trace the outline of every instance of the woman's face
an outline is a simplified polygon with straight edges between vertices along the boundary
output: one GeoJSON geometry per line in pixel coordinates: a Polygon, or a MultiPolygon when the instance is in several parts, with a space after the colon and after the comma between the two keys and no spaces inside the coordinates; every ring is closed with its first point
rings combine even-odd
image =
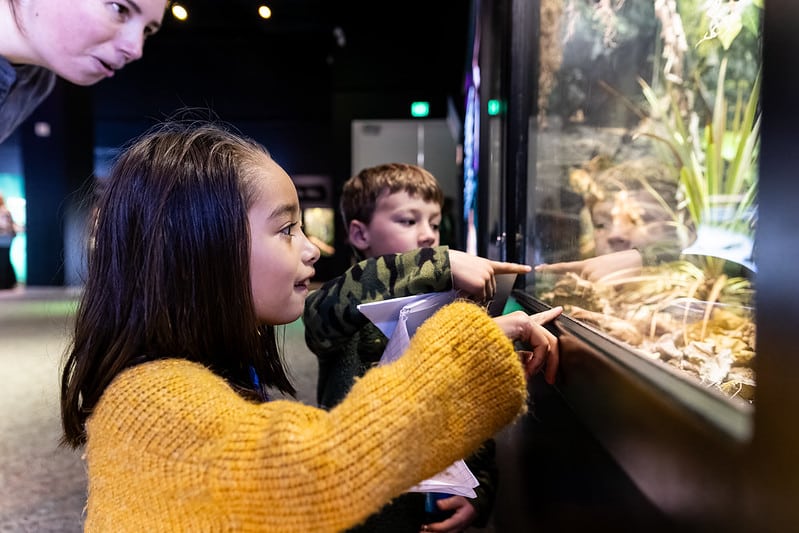
{"type": "Polygon", "coordinates": [[[296,320],[302,314],[311,279],[315,272],[313,265],[320,257],[319,249],[308,240],[301,228],[301,215],[297,193],[292,181],[283,169],[268,157],[259,155],[255,183],[256,194],[255,200],[248,213],[251,238],[250,274],[256,315],[264,324],[275,325],[285,324],[296,320]]]}
{"type": "Polygon", "coordinates": [[[17,16],[37,64],[46,67],[65,79],[78,85],[90,85],[114,74],[128,63],[141,57],[145,39],[157,31],[160,26],[166,5],[166,0],[15,0],[17,16]]]}

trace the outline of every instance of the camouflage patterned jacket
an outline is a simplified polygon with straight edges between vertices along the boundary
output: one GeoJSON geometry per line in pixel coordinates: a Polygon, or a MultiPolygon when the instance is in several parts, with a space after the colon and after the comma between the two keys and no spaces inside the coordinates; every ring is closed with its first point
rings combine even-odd
{"type": "MultiPolygon", "coordinates": [[[[425,248],[406,253],[371,258],[357,263],[340,276],[329,281],[310,294],[306,300],[303,318],[306,344],[319,360],[319,373],[317,387],[317,401],[321,407],[328,409],[336,405],[346,396],[356,379],[378,363],[388,340],[357,308],[359,304],[431,292],[440,292],[453,289],[447,245],[433,248],[425,248]]],[[[423,521],[423,496],[418,493],[407,493],[369,519],[366,524],[351,531],[397,532],[408,531],[418,532],[423,521]]],[[[495,444],[493,440],[486,442],[478,451],[466,459],[467,464],[481,484],[476,490],[477,498],[472,502],[479,514],[476,526],[484,526],[487,522],[494,503],[498,473],[494,458],[495,444]]]]}

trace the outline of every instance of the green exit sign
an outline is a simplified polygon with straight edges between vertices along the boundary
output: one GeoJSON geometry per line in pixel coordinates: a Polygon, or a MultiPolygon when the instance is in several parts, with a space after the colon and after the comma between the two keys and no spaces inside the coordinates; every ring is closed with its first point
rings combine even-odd
{"type": "Polygon", "coordinates": [[[499,100],[495,99],[490,99],[487,103],[487,112],[489,116],[495,116],[505,112],[505,104],[499,100]]]}
{"type": "Polygon", "coordinates": [[[429,115],[430,107],[429,102],[425,101],[417,101],[411,103],[411,116],[416,117],[425,117],[429,115]]]}

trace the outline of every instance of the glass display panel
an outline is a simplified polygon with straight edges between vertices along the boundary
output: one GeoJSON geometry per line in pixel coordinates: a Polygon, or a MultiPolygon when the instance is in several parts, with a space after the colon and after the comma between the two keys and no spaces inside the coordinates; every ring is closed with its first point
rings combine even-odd
{"type": "Polygon", "coordinates": [[[531,118],[530,153],[537,154],[529,169],[528,198],[535,211],[527,222],[526,262],[537,266],[526,290],[550,305],[563,305],[568,315],[618,341],[645,358],[670,367],[707,388],[750,403],[755,401],[755,341],[754,304],[756,273],[755,241],[760,123],[759,98],[762,1],[680,0],[623,1],[541,0],[538,115],[531,118]]]}

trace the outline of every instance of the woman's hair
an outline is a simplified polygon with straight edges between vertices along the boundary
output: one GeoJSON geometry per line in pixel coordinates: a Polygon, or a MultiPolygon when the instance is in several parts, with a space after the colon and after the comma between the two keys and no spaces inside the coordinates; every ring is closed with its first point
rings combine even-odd
{"type": "Polygon", "coordinates": [[[390,194],[403,191],[411,195],[416,195],[429,202],[435,202],[443,207],[444,195],[438,182],[430,172],[419,166],[403,163],[388,163],[363,169],[357,175],[353,176],[344,184],[340,203],[340,208],[345,227],[349,227],[351,220],[358,220],[365,223],[370,223],[375,210],[378,197],[386,191],[390,194]]]}
{"type": "Polygon", "coordinates": [[[157,359],[182,358],[206,365],[246,395],[263,394],[268,386],[293,395],[295,391],[286,374],[278,352],[274,327],[259,324],[254,311],[249,270],[250,237],[247,213],[255,198],[254,178],[258,177],[260,161],[269,154],[262,146],[214,124],[176,121],[160,125],[131,144],[117,160],[99,198],[89,254],[87,278],[77,311],[73,338],[64,364],[61,387],[63,443],[75,447],[86,442],[85,423],[107,386],[120,372],[133,365],[157,359]],[[260,387],[253,385],[253,371],[259,379],[260,387]]]}

